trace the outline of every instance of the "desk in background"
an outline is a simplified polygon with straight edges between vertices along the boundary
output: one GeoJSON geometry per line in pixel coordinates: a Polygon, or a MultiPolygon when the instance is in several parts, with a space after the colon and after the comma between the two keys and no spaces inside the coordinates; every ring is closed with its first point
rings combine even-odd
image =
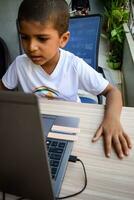
{"type": "MultiPolygon", "coordinates": [[[[130,150],[130,155],[121,160],[117,157],[113,150],[111,154],[111,158],[106,158],[104,154],[102,139],[95,143],[92,143],[91,140],[93,136],[101,122],[103,116],[104,110],[104,106],[101,105],[89,104],[72,103],[68,102],[40,100],[40,107],[41,113],[71,116],[75,116],[80,118],[80,128],[81,132],[78,136],[78,140],[79,141],[75,142],[72,154],[77,156],[84,162],[86,169],[88,181],[88,185],[84,192],[70,199],[85,200],[134,200],[134,149],[130,150]]],[[[69,163],[67,171],[62,188],[61,192],[61,196],[68,195],[80,190],[84,183],[84,178],[83,171],[81,166],[78,161],[77,163],[69,163]]],[[[134,147],[134,108],[128,108],[124,107],[122,111],[121,118],[121,122],[125,131],[130,135],[134,147]]]]}

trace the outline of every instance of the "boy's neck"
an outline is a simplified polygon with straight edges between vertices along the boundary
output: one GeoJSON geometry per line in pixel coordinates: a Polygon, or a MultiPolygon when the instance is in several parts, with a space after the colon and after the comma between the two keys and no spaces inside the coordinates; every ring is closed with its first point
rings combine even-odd
{"type": "Polygon", "coordinates": [[[41,66],[46,73],[50,75],[51,75],[54,70],[55,69],[57,64],[56,65],[42,66],[41,66]]]}
{"type": "Polygon", "coordinates": [[[46,73],[50,75],[52,74],[56,67],[60,57],[60,51],[55,57],[55,58],[51,60],[47,63],[45,63],[45,64],[41,66],[46,73]]]}

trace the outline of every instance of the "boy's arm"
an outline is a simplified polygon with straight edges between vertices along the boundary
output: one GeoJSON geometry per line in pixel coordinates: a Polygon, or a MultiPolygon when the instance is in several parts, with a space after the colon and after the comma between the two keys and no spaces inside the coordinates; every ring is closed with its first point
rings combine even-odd
{"type": "Polygon", "coordinates": [[[9,89],[5,87],[1,79],[0,82],[0,90],[9,90],[9,89]]]}
{"type": "Polygon", "coordinates": [[[106,97],[106,104],[104,116],[103,120],[101,124],[94,137],[93,138],[93,142],[97,141],[100,137],[102,134],[104,138],[104,142],[105,152],[107,157],[110,157],[111,151],[112,144],[119,158],[123,158],[125,154],[126,156],[129,154],[129,150],[132,146],[131,141],[129,137],[124,131],[120,123],[120,117],[122,106],[122,99],[120,91],[116,88],[109,84],[105,90],[101,93],[106,97]]]}

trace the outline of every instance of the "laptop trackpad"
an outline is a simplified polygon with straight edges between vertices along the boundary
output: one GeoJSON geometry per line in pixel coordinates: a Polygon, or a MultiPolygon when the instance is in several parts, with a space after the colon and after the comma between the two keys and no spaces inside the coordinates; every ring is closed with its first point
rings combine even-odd
{"type": "Polygon", "coordinates": [[[44,134],[46,135],[44,136],[47,136],[52,126],[53,125],[56,118],[56,116],[52,115],[48,115],[42,114],[41,117],[42,125],[44,134]]]}

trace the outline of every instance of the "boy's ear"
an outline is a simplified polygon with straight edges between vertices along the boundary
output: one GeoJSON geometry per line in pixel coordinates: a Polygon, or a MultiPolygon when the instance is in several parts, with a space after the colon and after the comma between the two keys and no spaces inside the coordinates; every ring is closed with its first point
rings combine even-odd
{"type": "Polygon", "coordinates": [[[70,32],[68,31],[63,34],[62,35],[60,39],[60,48],[64,48],[66,45],[70,37],[70,32]]]}

